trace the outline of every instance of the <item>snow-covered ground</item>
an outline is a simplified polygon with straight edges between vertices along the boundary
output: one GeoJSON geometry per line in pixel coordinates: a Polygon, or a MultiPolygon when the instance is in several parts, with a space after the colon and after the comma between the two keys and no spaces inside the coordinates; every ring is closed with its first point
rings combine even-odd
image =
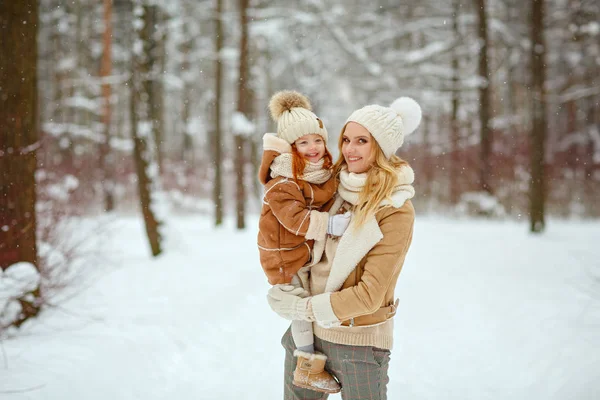
{"type": "MultiPolygon", "coordinates": [[[[282,399],[282,349],[278,341],[288,324],[269,310],[265,297],[268,286],[259,265],[255,243],[257,219],[252,219],[246,232],[236,232],[231,225],[214,231],[208,219],[200,217],[171,217],[166,254],[151,260],[140,221],[133,217],[121,218],[104,251],[112,267],[90,266],[102,272],[90,288],[24,326],[19,337],[4,340],[0,345],[0,398],[4,400],[209,399],[282,399]]],[[[550,221],[548,232],[540,237],[528,235],[526,223],[460,220],[420,217],[417,221],[413,245],[396,289],[402,305],[396,318],[396,346],[392,353],[388,397],[393,400],[475,399],[514,400],[600,399],[600,223],[550,221]]]]}

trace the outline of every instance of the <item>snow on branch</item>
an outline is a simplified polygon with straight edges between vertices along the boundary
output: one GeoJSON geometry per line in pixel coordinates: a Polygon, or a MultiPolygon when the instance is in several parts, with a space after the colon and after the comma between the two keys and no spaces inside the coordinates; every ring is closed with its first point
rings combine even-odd
{"type": "Polygon", "coordinates": [[[100,100],[96,99],[91,99],[84,96],[79,95],[75,95],[64,100],[64,105],[73,108],[84,109],[97,115],[102,115],[101,108],[99,104],[100,100]]]}
{"type": "MultiPolygon", "coordinates": [[[[362,43],[367,48],[373,47],[381,44],[386,41],[395,40],[402,37],[429,29],[434,29],[442,27],[446,23],[448,22],[448,16],[437,16],[424,18],[414,21],[403,23],[401,28],[395,29],[386,29],[371,36],[362,43]]],[[[474,15],[469,14],[459,16],[459,24],[463,23],[467,24],[472,23],[475,21],[474,15]]]]}
{"type": "Polygon", "coordinates": [[[435,57],[451,50],[459,43],[454,39],[452,39],[444,42],[435,42],[431,43],[420,49],[409,51],[404,53],[403,61],[404,63],[403,67],[417,64],[422,63],[435,57]]]}
{"type": "Polygon", "coordinates": [[[374,76],[379,76],[383,70],[380,64],[374,61],[373,57],[370,57],[365,48],[351,41],[344,30],[334,21],[329,18],[330,14],[326,9],[325,11],[323,4],[317,0],[308,0],[319,12],[319,16],[327,28],[332,34],[335,39],[345,52],[352,56],[362,63],[367,71],[374,76]]]}
{"type": "Polygon", "coordinates": [[[87,139],[101,144],[104,140],[104,135],[100,132],[101,124],[97,124],[91,127],[85,126],[81,126],[76,124],[45,122],[43,125],[43,130],[50,135],[57,137],[67,133],[72,137],[78,137],[87,139]]]}
{"type": "Polygon", "coordinates": [[[231,127],[234,135],[248,136],[252,135],[256,129],[254,124],[250,121],[248,119],[242,112],[237,111],[233,113],[231,123],[231,127]]]}
{"type": "Polygon", "coordinates": [[[315,25],[319,21],[313,14],[307,13],[300,10],[296,10],[292,13],[290,13],[289,8],[278,7],[271,7],[267,8],[252,8],[248,9],[248,15],[251,20],[251,24],[260,24],[265,21],[274,20],[279,18],[292,19],[307,25],[315,25]]]}
{"type": "Polygon", "coordinates": [[[26,297],[25,300],[29,300],[29,297],[33,298],[32,292],[38,288],[41,278],[39,273],[33,264],[25,262],[20,262],[10,266],[4,271],[0,270],[0,331],[9,326],[16,320],[21,313],[22,309],[19,299],[26,297]]]}
{"type": "Polygon", "coordinates": [[[520,38],[515,33],[514,27],[509,27],[502,21],[496,18],[490,18],[490,31],[498,34],[499,38],[503,40],[507,45],[514,46],[520,46],[520,38]]]}
{"type": "Polygon", "coordinates": [[[555,96],[548,96],[551,102],[565,103],[589,97],[600,95],[600,86],[586,87],[582,87],[580,86],[572,88],[565,93],[555,96]]]}

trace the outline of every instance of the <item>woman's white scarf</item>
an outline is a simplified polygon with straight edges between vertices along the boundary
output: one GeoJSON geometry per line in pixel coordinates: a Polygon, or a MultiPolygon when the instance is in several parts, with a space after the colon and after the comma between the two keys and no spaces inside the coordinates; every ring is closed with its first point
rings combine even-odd
{"type": "MultiPolygon", "coordinates": [[[[323,168],[324,162],[324,158],[315,163],[307,162],[303,174],[298,176],[298,179],[306,181],[315,184],[321,184],[326,182],[332,177],[332,170],[323,168]]],[[[283,153],[274,159],[271,165],[271,177],[274,178],[281,176],[289,178],[294,178],[292,164],[292,153],[283,153]]]]}
{"type": "MultiPolygon", "coordinates": [[[[398,183],[391,195],[391,203],[389,199],[384,200],[380,205],[391,205],[397,208],[401,207],[405,201],[414,197],[415,191],[412,185],[414,181],[414,172],[410,166],[404,165],[397,170],[398,178],[398,183]]],[[[344,200],[354,205],[358,204],[359,195],[366,182],[368,174],[364,173],[358,174],[349,172],[345,166],[340,172],[340,184],[337,191],[344,200]]]]}

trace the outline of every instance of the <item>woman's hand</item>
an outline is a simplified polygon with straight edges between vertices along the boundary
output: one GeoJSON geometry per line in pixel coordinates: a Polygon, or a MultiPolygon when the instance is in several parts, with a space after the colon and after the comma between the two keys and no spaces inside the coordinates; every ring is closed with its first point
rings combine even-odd
{"type": "Polygon", "coordinates": [[[283,318],[290,320],[299,320],[314,321],[314,316],[310,307],[309,304],[311,297],[306,297],[308,293],[305,289],[291,285],[274,285],[268,292],[267,300],[272,310],[283,318]]]}

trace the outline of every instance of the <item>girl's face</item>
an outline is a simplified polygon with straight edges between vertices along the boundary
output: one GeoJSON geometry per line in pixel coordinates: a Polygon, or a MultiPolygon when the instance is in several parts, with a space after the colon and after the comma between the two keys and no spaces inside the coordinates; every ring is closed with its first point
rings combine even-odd
{"type": "Polygon", "coordinates": [[[317,162],[323,158],[325,154],[325,143],[322,136],[315,134],[309,134],[301,137],[294,142],[297,150],[300,155],[309,162],[313,163],[317,162]]]}
{"type": "Polygon", "coordinates": [[[349,122],[344,130],[342,138],[342,154],[348,166],[348,171],[354,173],[364,173],[370,169],[375,159],[375,153],[372,146],[376,145],[372,136],[366,128],[359,124],[354,122],[349,122]]]}

